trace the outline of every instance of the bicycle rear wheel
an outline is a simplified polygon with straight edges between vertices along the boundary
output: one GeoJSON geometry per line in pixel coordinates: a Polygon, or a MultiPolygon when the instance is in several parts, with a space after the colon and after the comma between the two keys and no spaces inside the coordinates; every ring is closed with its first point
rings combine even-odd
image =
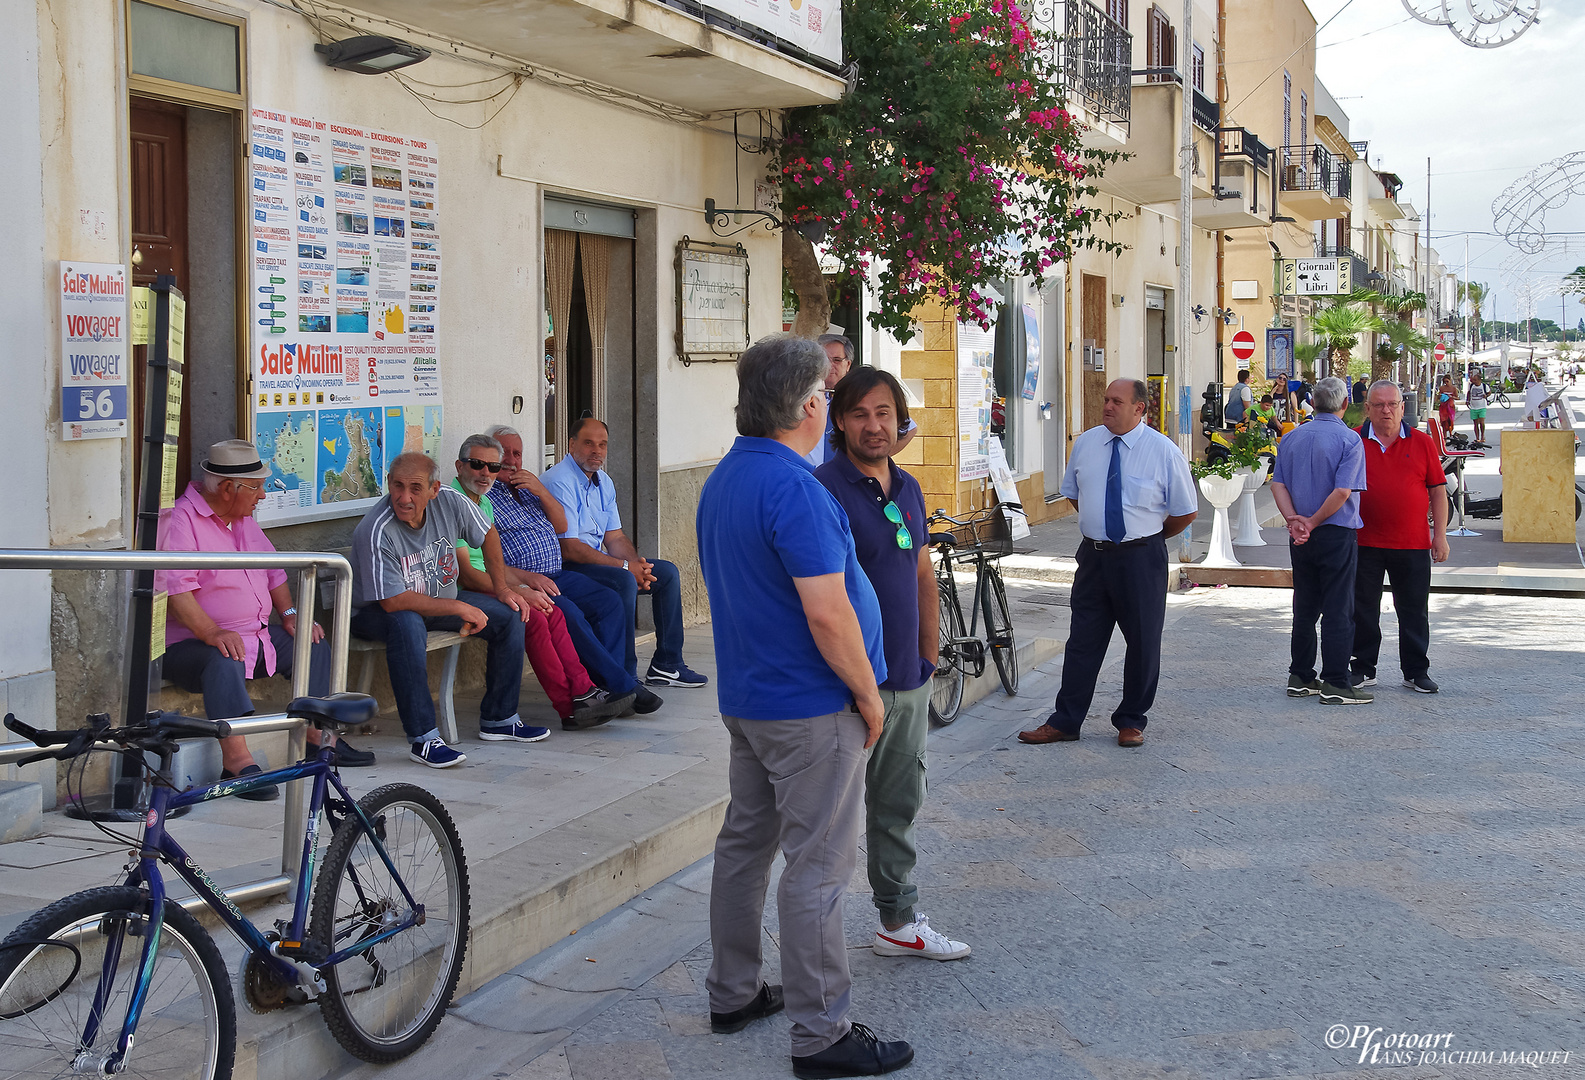
{"type": "MultiPolygon", "coordinates": [[[[98,1076],[103,1062],[116,1050],[129,1002],[138,983],[144,945],[151,930],[145,894],[132,886],[94,888],[65,898],[41,910],[11,933],[0,948],[0,1078],[71,1077],[85,1071],[98,1076]],[[106,1005],[86,1040],[95,999],[102,991],[106,1005]]],[[[173,1080],[229,1080],[232,1074],[236,1040],[235,1010],[226,965],[210,936],[190,913],[171,902],[166,910],[134,1042],[120,1068],[128,1075],[173,1080]]]]}
{"type": "MultiPolygon", "coordinates": [[[[399,1060],[423,1045],[439,1024],[459,980],[468,929],[469,895],[466,865],[456,828],[442,804],[430,793],[410,784],[391,784],[375,790],[359,802],[407,889],[424,910],[423,921],[322,972],[329,990],[318,998],[329,1031],[350,1054],[379,1065],[399,1060]]],[[[408,918],[412,910],[368,835],[350,817],[336,830],[315,886],[310,938],[328,953],[346,949],[408,918]]]]}
{"type": "Polygon", "coordinates": [[[992,564],[986,566],[986,587],[982,592],[982,610],[985,620],[986,639],[1005,692],[1008,696],[1016,696],[1019,684],[1019,674],[1016,645],[1009,607],[1001,575],[992,564]]]}
{"type": "Polygon", "coordinates": [[[964,623],[955,592],[943,582],[938,584],[939,598],[940,653],[936,670],[932,677],[929,713],[932,720],[941,725],[952,724],[960,711],[965,680],[961,650],[957,642],[965,637],[964,623]]]}

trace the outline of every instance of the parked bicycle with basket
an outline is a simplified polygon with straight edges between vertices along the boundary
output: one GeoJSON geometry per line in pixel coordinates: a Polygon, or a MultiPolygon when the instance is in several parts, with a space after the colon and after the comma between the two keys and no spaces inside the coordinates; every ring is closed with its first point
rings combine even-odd
{"type": "MultiPolygon", "coordinates": [[[[200,900],[249,950],[237,985],[247,1007],[258,1013],[316,1002],[330,1031],[348,1052],[370,1063],[396,1062],[421,1046],[439,1025],[460,976],[469,922],[469,885],[462,847],[450,815],[431,793],[410,784],[389,784],[355,801],[336,771],[332,738],[325,738],[316,756],[283,768],[177,792],[170,768],[180,740],[225,737],[228,723],[163,713],[135,725],[112,728],[103,714],[78,731],[39,731],[7,714],[5,725],[45,750],[31,758],[67,761],[67,784],[96,746],[157,756],[145,825],[139,837],[120,837],[137,848],[121,884],[73,894],[34,914],[0,944],[0,1076],[106,1076],[127,1072],[147,1077],[229,1080],[235,1056],[236,1020],[232,981],[215,942],[194,916],[169,899],[162,864],[189,885],[200,900]],[[291,917],[264,931],[250,921],[165,829],[170,813],[183,807],[301,778],[313,782],[291,917]],[[315,879],[321,810],[331,828],[331,839],[315,879]]],[[[336,693],[326,698],[297,698],[287,712],[326,732],[367,722],[375,711],[374,698],[336,693]]]]}
{"type": "Polygon", "coordinates": [[[993,507],[960,520],[939,509],[927,518],[927,527],[947,523],[954,528],[950,531],[931,531],[928,539],[936,554],[935,568],[940,596],[940,657],[932,684],[930,715],[939,724],[951,724],[960,712],[965,681],[984,675],[987,651],[995,664],[1002,686],[1009,696],[1016,695],[1019,682],[1017,649],[1006,592],[997,561],[1011,552],[1010,523],[1000,507],[993,507]],[[957,582],[957,567],[973,568],[974,586],[966,630],[957,582]],[[979,636],[979,618],[983,614],[985,625],[984,637],[979,636]]]}

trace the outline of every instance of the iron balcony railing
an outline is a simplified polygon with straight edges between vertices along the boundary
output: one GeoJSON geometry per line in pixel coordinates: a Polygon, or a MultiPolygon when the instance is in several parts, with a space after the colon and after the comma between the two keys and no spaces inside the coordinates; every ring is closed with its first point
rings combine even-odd
{"type": "Polygon", "coordinates": [[[1028,10],[1030,23],[1050,37],[1051,63],[1059,71],[1066,93],[1084,104],[1098,116],[1126,126],[1130,121],[1132,43],[1131,34],[1102,10],[1086,0],[1037,0],[1028,10]]]}
{"type": "Polygon", "coordinates": [[[1320,191],[1334,198],[1350,198],[1352,185],[1350,164],[1340,161],[1324,147],[1318,144],[1283,146],[1282,151],[1281,191],[1320,191]]]}
{"type": "MultiPolygon", "coordinates": [[[[1205,131],[1215,133],[1220,121],[1220,105],[1197,89],[1192,91],[1192,117],[1196,125],[1205,131]]],[[[1174,84],[1182,88],[1183,80],[1180,72],[1174,67],[1157,67],[1132,70],[1131,75],[1134,80],[1142,80],[1146,84],[1174,84]]]]}
{"type": "Polygon", "coordinates": [[[1372,276],[1368,263],[1362,254],[1347,246],[1329,245],[1321,241],[1317,241],[1314,248],[1316,258],[1346,258],[1352,261],[1352,282],[1355,289],[1374,288],[1383,281],[1382,275],[1372,276]]]}
{"type": "MultiPolygon", "coordinates": [[[[1242,126],[1216,127],[1217,153],[1215,168],[1214,197],[1220,201],[1247,196],[1251,215],[1261,215],[1259,187],[1261,175],[1267,176],[1268,185],[1275,183],[1273,150],[1242,126]],[[1223,183],[1225,165],[1236,158],[1244,175],[1244,184],[1241,190],[1228,190],[1223,183]]],[[[1275,208],[1268,203],[1268,210],[1274,214],[1275,208]]],[[[1272,189],[1268,186],[1268,199],[1272,189]]],[[[1234,173],[1238,170],[1227,170],[1234,173]]]]}
{"type": "Polygon", "coordinates": [[[1223,158],[1241,157],[1251,162],[1256,170],[1265,171],[1272,163],[1273,150],[1245,128],[1241,127],[1219,127],[1217,131],[1219,138],[1220,153],[1223,158]]]}

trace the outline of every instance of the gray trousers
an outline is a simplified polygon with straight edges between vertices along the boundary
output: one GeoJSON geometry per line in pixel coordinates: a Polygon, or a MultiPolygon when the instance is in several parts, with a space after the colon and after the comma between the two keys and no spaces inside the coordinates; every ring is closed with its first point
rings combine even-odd
{"type": "Polygon", "coordinates": [[[866,805],[867,869],[874,903],[884,923],[898,925],[913,921],[919,891],[910,878],[918,860],[913,826],[926,794],[926,753],[930,681],[912,691],[879,690],[886,709],[884,730],[871,752],[866,772],[866,805]]]}
{"type": "Polygon", "coordinates": [[[713,960],[706,984],[712,1013],[741,1010],[757,996],[762,982],[764,904],[773,860],[779,845],[786,863],[778,891],[782,978],[794,1057],[816,1054],[848,1034],[851,983],[842,918],[843,899],[856,865],[858,831],[863,804],[866,725],[858,713],[847,711],[813,718],[767,721],[722,717],[730,736],[729,803],[716,845],[710,908],[713,960]]]}

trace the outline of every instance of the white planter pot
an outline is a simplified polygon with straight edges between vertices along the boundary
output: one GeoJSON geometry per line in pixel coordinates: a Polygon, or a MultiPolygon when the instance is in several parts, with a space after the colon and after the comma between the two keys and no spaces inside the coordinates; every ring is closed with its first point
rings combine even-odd
{"type": "Polygon", "coordinates": [[[1215,511],[1209,549],[1202,565],[1232,567],[1241,565],[1232,548],[1228,509],[1241,495],[1246,479],[1236,474],[1228,480],[1214,474],[1203,477],[1199,480],[1200,489],[1215,511]]]}
{"type": "Polygon", "coordinates": [[[1232,543],[1237,546],[1255,547],[1266,546],[1260,530],[1260,525],[1253,497],[1265,481],[1271,464],[1264,462],[1256,469],[1242,468],[1235,471],[1235,476],[1242,476],[1244,480],[1243,490],[1236,504],[1232,543]]]}

